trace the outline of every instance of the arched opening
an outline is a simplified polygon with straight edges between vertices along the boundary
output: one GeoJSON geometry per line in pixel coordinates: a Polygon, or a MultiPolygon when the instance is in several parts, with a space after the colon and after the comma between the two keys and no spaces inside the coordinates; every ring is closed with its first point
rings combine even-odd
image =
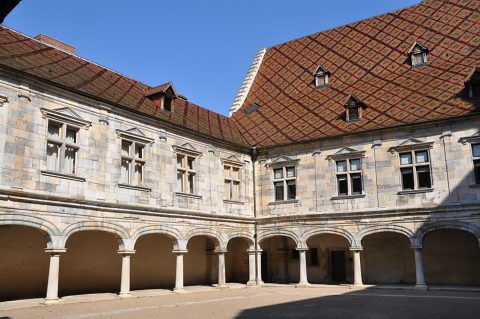
{"type": "Polygon", "coordinates": [[[188,252],[184,258],[184,286],[201,285],[211,285],[217,283],[218,279],[218,257],[215,252],[215,249],[219,242],[215,238],[206,236],[195,236],[188,240],[187,248],[188,252]]]}
{"type": "Polygon", "coordinates": [[[118,238],[114,234],[102,231],[92,230],[87,230],[74,233],[68,239],[66,243],[67,252],[60,257],[59,295],[64,295],[90,293],[111,292],[119,292],[121,273],[121,256],[117,252],[119,248],[118,238]]]}
{"type": "Polygon", "coordinates": [[[232,282],[246,284],[249,278],[248,257],[248,250],[250,245],[246,238],[237,237],[230,240],[227,247],[227,252],[225,257],[226,269],[226,282],[232,282]]]}
{"type": "Polygon", "coordinates": [[[0,251],[1,255],[0,262],[0,300],[7,300],[36,297],[45,297],[47,285],[49,262],[49,256],[45,251],[48,241],[46,233],[41,230],[31,227],[12,225],[2,225],[0,228],[0,251]]]}
{"type": "Polygon", "coordinates": [[[364,283],[369,284],[415,284],[415,261],[414,252],[411,246],[409,238],[403,234],[392,232],[380,232],[365,236],[362,241],[363,252],[361,252],[362,260],[362,275],[364,283]]]}
{"type": "Polygon", "coordinates": [[[296,248],[296,243],[292,238],[285,236],[274,236],[261,240],[260,245],[262,250],[261,259],[262,278],[264,282],[273,283],[298,283],[300,275],[299,272],[299,254],[296,248]]]}
{"type": "Polygon", "coordinates": [[[430,232],[423,238],[423,254],[426,284],[473,285],[480,285],[480,250],[477,238],[469,232],[461,230],[451,229],[443,229],[430,232]]]}
{"type": "Polygon", "coordinates": [[[306,256],[308,280],[311,283],[338,283],[353,282],[353,264],[350,249],[349,251],[350,244],[348,240],[343,236],[332,234],[320,234],[309,237],[307,241],[307,245],[309,249],[306,256]]]}
{"type": "Polygon", "coordinates": [[[172,289],[175,285],[176,256],[172,253],[173,245],[175,239],[167,235],[154,233],[142,236],[135,242],[135,253],[131,258],[131,290],[148,289],[172,289]]]}

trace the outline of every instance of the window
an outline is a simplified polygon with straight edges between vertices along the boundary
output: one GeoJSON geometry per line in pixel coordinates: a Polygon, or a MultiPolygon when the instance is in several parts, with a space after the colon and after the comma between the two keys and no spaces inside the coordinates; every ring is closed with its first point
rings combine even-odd
{"type": "Polygon", "coordinates": [[[412,151],[399,154],[400,158],[400,169],[402,182],[402,186],[403,190],[426,189],[431,188],[432,184],[429,156],[428,150],[420,150],[418,151],[412,151]]]}
{"type": "Polygon", "coordinates": [[[78,142],[78,128],[69,125],[51,121],[48,122],[47,145],[46,151],[47,155],[47,170],[59,172],[61,173],[74,175],[76,174],[77,158],[77,153],[79,149],[78,142]]]}
{"type": "Polygon", "coordinates": [[[423,66],[427,64],[427,57],[428,49],[416,42],[415,42],[410,49],[408,53],[410,56],[410,60],[412,68],[423,66]]]}
{"type": "Polygon", "coordinates": [[[475,182],[476,184],[480,184],[480,143],[476,144],[472,144],[473,162],[474,168],[475,182]]]}
{"type": "Polygon", "coordinates": [[[121,143],[121,172],[120,183],[138,186],[142,186],[144,177],[144,167],[145,163],[144,152],[145,145],[137,142],[128,140],[122,139],[121,143]]]}
{"type": "Polygon", "coordinates": [[[329,77],[330,73],[323,67],[320,65],[319,65],[315,73],[313,74],[315,78],[315,86],[316,88],[320,88],[328,86],[329,81],[329,77]]]}
{"type": "Polygon", "coordinates": [[[172,98],[169,96],[163,96],[162,101],[162,107],[164,111],[172,112],[172,98]]]}
{"type": "Polygon", "coordinates": [[[358,106],[354,105],[356,106],[352,106],[348,107],[348,122],[352,122],[360,120],[359,111],[359,110],[358,106]]]}
{"type": "Polygon", "coordinates": [[[195,192],[194,184],[196,171],[194,169],[194,165],[195,157],[184,154],[177,154],[177,191],[184,193],[194,194],[195,192]]]}
{"type": "Polygon", "coordinates": [[[362,186],[361,163],[361,159],[346,159],[342,160],[336,161],[336,169],[337,183],[338,195],[340,196],[357,195],[362,194],[362,186]]]}
{"type": "Polygon", "coordinates": [[[476,99],[480,98],[480,67],[477,66],[471,71],[469,75],[465,81],[465,87],[468,95],[470,99],[476,99]]]}
{"type": "Polygon", "coordinates": [[[240,172],[240,168],[235,166],[229,165],[224,165],[224,198],[227,200],[240,200],[240,178],[239,174],[240,172]]]}
{"type": "Polygon", "coordinates": [[[275,201],[291,200],[296,198],[296,166],[287,166],[289,167],[274,168],[274,183],[275,201]]]}

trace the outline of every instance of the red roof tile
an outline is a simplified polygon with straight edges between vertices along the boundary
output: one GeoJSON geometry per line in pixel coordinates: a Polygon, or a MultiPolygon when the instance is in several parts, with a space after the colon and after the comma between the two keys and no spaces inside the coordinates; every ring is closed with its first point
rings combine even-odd
{"type": "Polygon", "coordinates": [[[266,53],[252,86],[243,105],[232,117],[250,143],[261,147],[302,141],[343,134],[466,115],[479,110],[479,102],[472,103],[465,93],[464,82],[475,66],[480,65],[480,2],[476,0],[429,0],[408,8],[304,37],[269,48],[266,53]],[[362,113],[362,121],[346,124],[343,117],[345,100],[351,92],[368,107],[362,113]],[[409,63],[408,51],[416,41],[429,49],[427,67],[412,69],[409,63]],[[328,88],[315,89],[312,73],[316,71],[319,64],[331,73],[328,88]],[[257,102],[261,107],[250,114],[244,114],[243,109],[257,102]]]}
{"type": "Polygon", "coordinates": [[[145,98],[145,93],[154,88],[129,78],[98,65],[76,56],[49,46],[32,38],[14,31],[4,26],[0,26],[0,65],[26,73],[83,94],[104,100],[120,107],[138,111],[159,119],[210,137],[243,146],[248,145],[239,130],[231,119],[179,98],[174,100],[174,113],[166,112],[159,109],[152,100],[145,98]]]}

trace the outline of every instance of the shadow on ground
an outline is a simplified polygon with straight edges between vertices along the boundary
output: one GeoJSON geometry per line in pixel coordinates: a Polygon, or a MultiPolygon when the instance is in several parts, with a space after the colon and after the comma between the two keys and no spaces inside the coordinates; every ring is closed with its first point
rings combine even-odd
{"type": "MultiPolygon", "coordinates": [[[[307,319],[344,318],[363,318],[367,319],[384,318],[460,318],[464,319],[471,318],[479,318],[480,308],[480,293],[466,293],[438,291],[425,291],[399,290],[395,291],[370,288],[359,291],[353,291],[349,293],[312,298],[243,310],[235,319],[265,318],[296,318],[307,319]]],[[[291,292],[292,299],[299,298],[303,294],[309,294],[309,288],[297,293],[291,292]]],[[[313,288],[311,294],[315,293],[313,288]]]]}

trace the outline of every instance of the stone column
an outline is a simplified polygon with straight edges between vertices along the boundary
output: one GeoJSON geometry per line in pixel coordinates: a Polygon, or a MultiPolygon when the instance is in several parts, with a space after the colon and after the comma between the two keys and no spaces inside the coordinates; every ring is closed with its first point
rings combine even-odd
{"type": "Polygon", "coordinates": [[[362,286],[363,284],[362,277],[361,260],[360,255],[361,249],[357,249],[353,250],[352,248],[353,253],[354,269],[354,286],[362,286]]]}
{"type": "Polygon", "coordinates": [[[121,280],[120,291],[119,295],[123,297],[127,297],[130,296],[130,260],[131,256],[136,252],[134,251],[118,251],[118,253],[122,255],[122,261],[121,280]]]}
{"type": "Polygon", "coordinates": [[[174,291],[178,292],[182,292],[184,287],[184,275],[183,256],[189,251],[185,250],[173,250],[172,252],[177,255],[176,256],[176,275],[175,286],[174,291]]]}
{"type": "Polygon", "coordinates": [[[47,303],[53,303],[58,302],[58,296],[59,274],[60,258],[60,254],[66,252],[66,249],[46,249],[45,252],[50,254],[49,272],[48,275],[47,291],[45,301],[47,303]]]}
{"type": "Polygon", "coordinates": [[[217,250],[215,251],[218,256],[218,286],[220,287],[224,287],[226,284],[225,265],[225,256],[226,250],[217,250]]]}
{"type": "Polygon", "coordinates": [[[425,281],[424,272],[422,249],[421,247],[414,247],[415,258],[416,274],[416,284],[414,288],[414,289],[419,290],[427,290],[427,286],[425,281]]]}
{"type": "Polygon", "coordinates": [[[295,286],[300,287],[305,287],[309,286],[309,285],[307,277],[307,271],[306,256],[306,252],[309,248],[296,248],[299,253],[300,274],[300,278],[299,283],[295,286]]]}
{"type": "Polygon", "coordinates": [[[264,251],[261,249],[257,249],[257,265],[256,280],[256,284],[259,285],[263,285],[264,283],[262,280],[262,268],[261,257],[261,253],[264,251]]]}
{"type": "Polygon", "coordinates": [[[247,253],[248,251],[249,270],[249,279],[247,283],[247,286],[254,286],[256,285],[255,266],[256,266],[255,261],[255,250],[248,250],[247,253]]]}

